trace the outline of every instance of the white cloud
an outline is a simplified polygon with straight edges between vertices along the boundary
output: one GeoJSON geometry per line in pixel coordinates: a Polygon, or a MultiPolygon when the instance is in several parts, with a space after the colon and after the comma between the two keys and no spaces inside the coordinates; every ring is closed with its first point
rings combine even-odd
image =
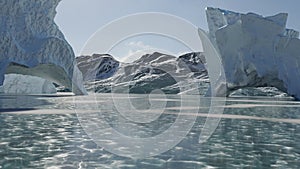
{"type": "Polygon", "coordinates": [[[145,44],[141,41],[132,41],[126,44],[130,49],[127,54],[127,55],[120,60],[123,62],[131,62],[135,60],[136,60],[142,56],[146,54],[151,54],[155,52],[158,52],[171,55],[177,56],[177,55],[167,50],[158,48],[148,45],[145,44]]]}
{"type": "Polygon", "coordinates": [[[136,48],[138,49],[136,50],[146,49],[153,48],[155,48],[149,45],[145,45],[142,41],[132,41],[126,44],[126,46],[130,47],[135,49],[136,48]]]}
{"type": "Polygon", "coordinates": [[[175,56],[179,56],[188,52],[183,52],[174,53],[164,49],[154,47],[150,45],[144,44],[144,42],[140,41],[131,41],[126,44],[127,47],[130,48],[127,54],[123,57],[122,57],[121,61],[124,62],[128,63],[133,61],[136,60],[142,56],[146,54],[150,54],[156,52],[158,52],[166,54],[175,56]]]}

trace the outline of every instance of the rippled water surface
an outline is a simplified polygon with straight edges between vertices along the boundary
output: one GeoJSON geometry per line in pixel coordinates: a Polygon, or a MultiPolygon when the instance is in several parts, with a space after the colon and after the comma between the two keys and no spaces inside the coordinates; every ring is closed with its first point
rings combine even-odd
{"type": "MultiPolygon", "coordinates": [[[[93,168],[108,169],[112,168],[133,169],[187,169],[210,168],[299,168],[300,164],[300,103],[293,101],[288,98],[245,98],[239,97],[227,98],[223,115],[215,115],[214,118],[221,118],[219,125],[210,138],[205,143],[199,143],[199,137],[202,128],[205,123],[210,104],[210,99],[201,97],[201,104],[184,104],[198,102],[194,95],[181,100],[180,96],[172,95],[166,97],[152,96],[153,102],[149,102],[146,95],[133,95],[129,97],[125,95],[117,95],[113,98],[108,94],[99,94],[81,97],[66,96],[61,97],[19,96],[0,96],[0,168],[10,168],[14,169],[21,168],[93,168]],[[85,133],[75,112],[80,113],[79,117],[90,117],[82,114],[96,113],[107,122],[108,126],[127,136],[141,138],[153,137],[160,134],[169,129],[176,120],[180,111],[188,111],[187,116],[196,116],[196,121],[190,131],[178,145],[161,154],[141,159],[119,156],[109,152],[96,143],[85,133]],[[137,110],[150,109],[144,116],[132,116],[132,118],[155,118],[150,123],[137,123],[123,117],[113,105],[117,103],[121,105],[123,101],[128,99],[137,110]],[[157,104],[159,107],[150,107],[157,104]]],[[[184,129],[178,128],[178,132],[184,129]]],[[[169,139],[174,138],[170,135],[169,139]]]]}

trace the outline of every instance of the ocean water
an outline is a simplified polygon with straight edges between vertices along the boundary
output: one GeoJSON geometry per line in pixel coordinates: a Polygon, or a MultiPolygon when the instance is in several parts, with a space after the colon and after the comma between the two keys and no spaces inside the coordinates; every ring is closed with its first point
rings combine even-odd
{"type": "MultiPolygon", "coordinates": [[[[225,103],[223,114],[215,115],[220,121],[210,138],[203,143],[199,143],[199,137],[207,119],[207,114],[210,108],[210,98],[199,98],[195,96],[181,97],[177,95],[169,95],[165,96],[155,95],[150,97],[146,95],[126,95],[121,94],[112,96],[108,94],[94,94],[87,96],[78,97],[70,96],[51,97],[39,96],[0,96],[0,169],[9,168],[15,169],[20,168],[60,168],[69,169],[73,168],[126,169],[190,169],[213,168],[299,168],[300,164],[300,103],[287,98],[257,97],[247,97],[217,98],[225,103]],[[187,112],[185,116],[195,120],[190,129],[177,145],[171,147],[167,150],[156,155],[144,158],[130,157],[123,157],[108,150],[103,146],[94,142],[92,134],[100,134],[88,130],[89,126],[83,122],[84,118],[89,119],[91,114],[95,115],[110,127],[131,138],[150,138],[169,130],[179,116],[180,111],[187,112]],[[136,110],[146,109],[151,111],[144,112],[142,116],[134,114],[126,119],[124,113],[130,112],[130,109],[121,109],[121,115],[117,106],[126,106],[129,101],[136,110]],[[137,122],[140,118],[141,122],[137,122]]],[[[173,139],[177,139],[176,135],[169,135],[165,143],[173,139]]],[[[184,133],[185,128],[177,127],[177,133],[184,133]]],[[[146,147],[140,147],[140,151],[148,151],[146,147]]],[[[110,144],[117,144],[124,140],[118,140],[110,144]]],[[[97,139],[105,138],[100,135],[97,139]]]]}

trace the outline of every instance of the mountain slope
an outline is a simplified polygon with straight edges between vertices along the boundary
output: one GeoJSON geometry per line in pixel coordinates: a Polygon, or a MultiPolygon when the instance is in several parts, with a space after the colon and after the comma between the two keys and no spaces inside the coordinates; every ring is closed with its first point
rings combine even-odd
{"type": "Polygon", "coordinates": [[[190,53],[177,57],[156,52],[155,53],[143,55],[141,58],[131,63],[120,63],[110,56],[104,63],[103,60],[108,55],[97,55],[97,59],[87,59],[87,56],[78,58],[78,65],[79,69],[83,70],[84,79],[87,79],[86,85],[87,91],[102,92],[127,93],[149,93],[155,90],[161,90],[166,93],[170,93],[175,94],[190,91],[191,94],[199,94],[198,88],[200,83],[206,84],[208,87],[208,81],[207,72],[205,66],[206,62],[202,53],[190,53]],[[104,72],[103,69],[104,65],[108,65],[104,72]],[[99,61],[96,63],[88,63],[93,61],[99,61]]]}

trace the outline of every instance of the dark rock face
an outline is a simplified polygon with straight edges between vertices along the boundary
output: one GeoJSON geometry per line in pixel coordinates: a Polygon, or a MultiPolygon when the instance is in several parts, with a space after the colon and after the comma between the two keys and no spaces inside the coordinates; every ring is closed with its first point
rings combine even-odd
{"type": "Polygon", "coordinates": [[[110,77],[113,76],[118,69],[119,67],[119,61],[116,60],[111,56],[107,54],[94,54],[91,56],[80,56],[76,58],[78,65],[78,67],[82,73],[84,81],[99,80],[105,79],[110,77]]]}
{"type": "Polygon", "coordinates": [[[205,67],[206,61],[205,57],[203,53],[198,52],[196,53],[189,53],[182,55],[178,57],[177,61],[182,62],[187,65],[188,65],[189,69],[193,72],[205,72],[207,71],[205,67]]]}

